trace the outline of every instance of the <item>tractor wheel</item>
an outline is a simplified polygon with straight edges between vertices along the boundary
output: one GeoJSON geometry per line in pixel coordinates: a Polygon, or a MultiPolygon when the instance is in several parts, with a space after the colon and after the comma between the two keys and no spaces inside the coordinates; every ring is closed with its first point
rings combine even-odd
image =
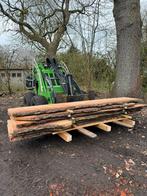
{"type": "Polygon", "coordinates": [[[45,97],[41,96],[38,96],[36,95],[32,97],[31,103],[32,107],[34,105],[43,105],[48,104],[48,102],[45,97]]]}
{"type": "Polygon", "coordinates": [[[89,100],[93,100],[96,99],[96,92],[91,90],[91,91],[88,92],[88,98],[89,100]]]}
{"type": "Polygon", "coordinates": [[[29,106],[31,106],[31,101],[33,96],[35,96],[35,93],[31,92],[29,92],[25,94],[24,97],[24,105],[29,106]]]}

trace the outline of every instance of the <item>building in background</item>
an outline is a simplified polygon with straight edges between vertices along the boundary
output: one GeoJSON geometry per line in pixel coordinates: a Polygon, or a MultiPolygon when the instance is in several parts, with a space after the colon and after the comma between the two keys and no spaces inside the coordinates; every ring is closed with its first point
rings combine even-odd
{"type": "Polygon", "coordinates": [[[4,47],[0,46],[0,92],[7,92],[11,94],[11,92],[13,92],[25,90],[25,81],[27,76],[31,74],[32,67],[34,64],[35,54],[31,51],[26,48],[13,47],[7,46],[4,47]]]}
{"type": "Polygon", "coordinates": [[[12,91],[13,92],[18,91],[22,91],[26,89],[25,86],[25,80],[27,76],[31,74],[31,69],[29,68],[9,68],[11,69],[0,68],[0,91],[7,91],[8,89],[8,83],[10,83],[10,87],[12,91]]]}

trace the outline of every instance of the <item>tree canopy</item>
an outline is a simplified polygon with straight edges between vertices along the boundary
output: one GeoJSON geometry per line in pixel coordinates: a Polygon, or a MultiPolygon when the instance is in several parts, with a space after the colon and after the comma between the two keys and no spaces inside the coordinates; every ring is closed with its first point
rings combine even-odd
{"type": "Polygon", "coordinates": [[[96,0],[91,0],[93,1],[87,0],[88,1],[78,0],[71,1],[69,0],[63,0],[59,1],[55,0],[34,0],[32,1],[28,0],[2,0],[0,4],[0,12],[4,18],[8,21],[15,23],[15,28],[14,30],[18,33],[22,34],[26,39],[33,43],[46,49],[46,50],[50,56],[55,56],[60,43],[67,29],[71,15],[80,15],[85,14],[88,7],[93,5],[96,0]]]}

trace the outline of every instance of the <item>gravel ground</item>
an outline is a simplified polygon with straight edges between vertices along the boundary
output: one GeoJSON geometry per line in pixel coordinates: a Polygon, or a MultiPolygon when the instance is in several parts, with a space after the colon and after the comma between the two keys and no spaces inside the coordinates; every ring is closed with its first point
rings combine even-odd
{"type": "Polygon", "coordinates": [[[136,121],[136,127],[132,130],[114,125],[111,133],[105,133],[93,127],[89,128],[99,136],[93,140],[76,132],[72,132],[73,138],[73,142],[67,143],[57,136],[45,136],[38,139],[14,143],[9,143],[7,132],[7,108],[11,107],[22,106],[22,97],[13,96],[11,97],[6,96],[4,97],[0,97],[0,196],[67,196],[82,196],[109,196],[114,195],[126,196],[130,195],[143,196],[147,195],[147,109],[145,109],[133,116],[136,121]]]}

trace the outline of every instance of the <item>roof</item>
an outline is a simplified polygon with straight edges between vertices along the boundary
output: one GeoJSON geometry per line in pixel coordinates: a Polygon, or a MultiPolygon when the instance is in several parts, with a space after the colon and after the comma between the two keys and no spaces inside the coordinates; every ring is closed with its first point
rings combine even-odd
{"type": "Polygon", "coordinates": [[[30,71],[32,69],[26,68],[12,68],[8,69],[4,68],[0,68],[0,71],[30,71]]]}

